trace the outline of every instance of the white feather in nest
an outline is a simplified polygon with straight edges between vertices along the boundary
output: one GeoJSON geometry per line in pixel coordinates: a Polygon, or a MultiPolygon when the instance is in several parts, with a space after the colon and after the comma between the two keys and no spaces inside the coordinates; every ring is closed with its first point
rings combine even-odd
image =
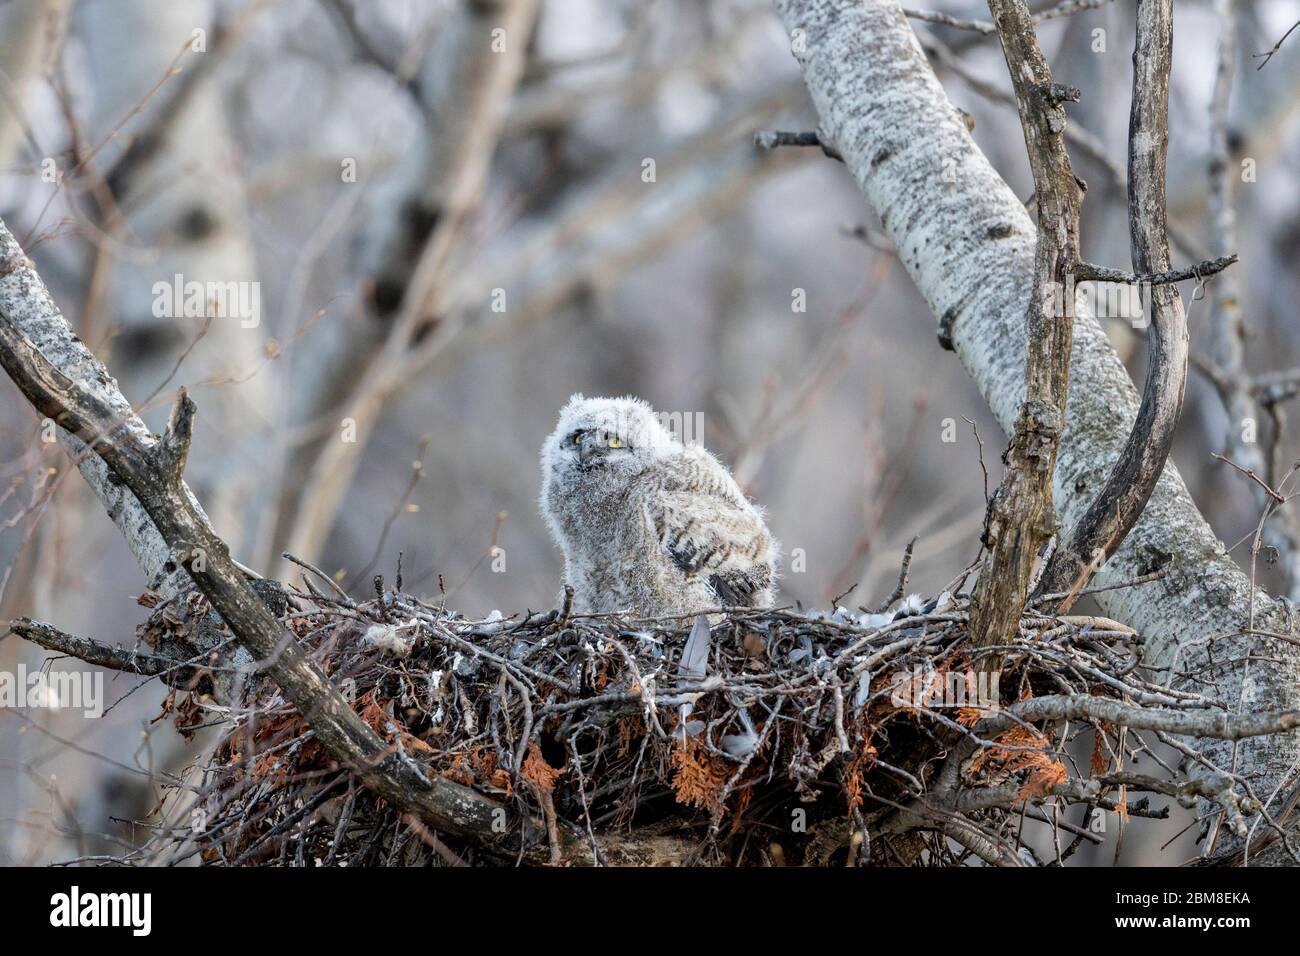
{"type": "MultiPolygon", "coordinates": [[[[712,637],[707,616],[698,614],[684,648],[679,668],[684,679],[696,683],[702,681],[706,675],[708,659],[712,644],[712,637]]],[[[679,709],[679,720],[681,736],[683,740],[699,732],[705,727],[701,721],[687,721],[693,709],[693,703],[688,702],[681,705],[679,709]]]]}

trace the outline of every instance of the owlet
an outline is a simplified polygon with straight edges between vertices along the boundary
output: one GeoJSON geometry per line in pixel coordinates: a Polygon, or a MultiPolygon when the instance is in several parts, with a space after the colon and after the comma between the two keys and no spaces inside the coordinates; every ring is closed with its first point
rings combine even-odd
{"type": "Polygon", "coordinates": [[[725,466],[702,447],[683,445],[662,423],[648,403],[635,398],[585,398],[578,393],[560,411],[558,425],[542,447],[541,511],[565,558],[565,582],[574,588],[574,610],[582,612],[627,612],[646,617],[689,615],[722,607],[771,607],[779,547],[764,524],[762,511],[747,499],[725,466]]]}

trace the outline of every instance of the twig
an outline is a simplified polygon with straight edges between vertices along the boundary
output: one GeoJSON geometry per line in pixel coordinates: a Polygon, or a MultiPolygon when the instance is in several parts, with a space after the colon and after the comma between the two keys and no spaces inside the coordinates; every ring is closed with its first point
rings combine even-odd
{"type": "Polygon", "coordinates": [[[837,149],[824,138],[820,131],[790,132],[791,131],[762,130],[755,134],[754,140],[757,147],[765,151],[771,150],[781,146],[819,147],[826,156],[842,162],[843,158],[837,149]]]}
{"type": "Polygon", "coordinates": [[[165,656],[113,647],[94,640],[67,633],[45,622],[23,617],[9,621],[8,631],[46,649],[65,654],[94,665],[144,676],[166,677],[169,685],[187,687],[194,678],[206,672],[206,668],[165,656]]]}
{"type": "Polygon", "coordinates": [[[1279,504],[1285,504],[1288,499],[1273,488],[1251,469],[1240,466],[1222,454],[1212,452],[1211,457],[1229,465],[1237,471],[1258,484],[1270,498],[1279,504]]]}
{"type": "Polygon", "coordinates": [[[1183,268],[1151,273],[1131,273],[1083,261],[1077,264],[1074,271],[1076,280],[1148,285],[1161,285],[1179,282],[1194,278],[1200,280],[1217,273],[1238,262],[1238,255],[1233,254],[1208,260],[1183,268]]]}
{"type": "Polygon", "coordinates": [[[318,567],[303,559],[297,557],[285,551],[280,557],[314,574],[327,584],[339,599],[351,605],[352,600],[345,590],[330,576],[318,567]]]}
{"type": "Polygon", "coordinates": [[[1257,71],[1262,69],[1280,49],[1285,41],[1300,25],[1300,21],[1298,21],[1290,27],[1270,50],[1263,53],[1253,54],[1254,58],[1263,58],[1257,69],[1257,71]]]}
{"type": "Polygon", "coordinates": [[[1135,729],[1157,731],[1184,736],[1234,740],[1285,732],[1300,726],[1300,710],[1246,714],[1234,714],[1221,711],[1203,712],[1143,707],[1116,700],[1083,694],[1046,696],[1022,701],[1005,708],[1003,713],[986,721],[980,728],[986,734],[1014,726],[1018,721],[1033,722],[1047,719],[1062,720],[1101,720],[1135,729]]]}
{"type": "MultiPolygon", "coordinates": [[[[959,18],[942,12],[903,8],[904,14],[909,18],[977,33],[987,36],[997,32],[996,26],[988,21],[959,18]]],[[[1113,0],[1061,0],[1055,6],[1033,14],[1034,23],[1042,22],[1097,8],[1113,0]]]]}
{"type": "Polygon", "coordinates": [[[913,555],[913,550],[919,538],[914,536],[909,542],[904,550],[898,582],[890,596],[875,609],[875,613],[882,613],[905,594],[913,555]]]}
{"type": "Polygon", "coordinates": [[[990,501],[989,486],[989,474],[984,458],[984,444],[978,430],[978,426],[974,420],[963,416],[963,419],[971,426],[973,435],[977,443],[978,459],[983,477],[983,498],[986,504],[990,501]]]}

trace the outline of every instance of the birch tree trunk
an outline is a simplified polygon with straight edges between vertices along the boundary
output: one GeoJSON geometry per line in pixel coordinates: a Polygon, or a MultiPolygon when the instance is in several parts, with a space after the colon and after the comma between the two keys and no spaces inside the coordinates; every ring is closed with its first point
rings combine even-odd
{"type": "MultiPolygon", "coordinates": [[[[1010,432],[1025,394],[1026,307],[1033,279],[1036,230],[1023,205],[980,151],[925,60],[922,50],[896,0],[776,0],[826,137],[839,151],[908,270],[1003,429],[1010,432]]],[[[1165,668],[1174,687],[1191,686],[1190,673],[1218,681],[1224,700],[1237,711],[1300,706],[1300,654],[1293,645],[1257,633],[1293,631],[1286,607],[1254,587],[1202,517],[1173,464],[1169,464],[1137,525],[1093,581],[1098,585],[1118,584],[1161,568],[1165,577],[1144,586],[1101,592],[1097,597],[1106,614],[1135,627],[1146,641],[1145,660],[1152,668],[1165,668]]],[[[1140,397],[1092,310],[1080,301],[1074,329],[1067,417],[1054,479],[1055,498],[1063,528],[1077,520],[1104,481],[1135,418],[1140,397]]],[[[1213,760],[1254,780],[1257,794],[1276,810],[1300,755],[1298,736],[1291,733],[1235,745],[1203,741],[1199,745],[1213,760]]]]}

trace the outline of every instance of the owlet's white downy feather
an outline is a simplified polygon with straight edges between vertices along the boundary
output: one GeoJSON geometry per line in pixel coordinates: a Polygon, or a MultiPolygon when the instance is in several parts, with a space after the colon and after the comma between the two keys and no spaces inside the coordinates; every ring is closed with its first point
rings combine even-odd
{"type": "Polygon", "coordinates": [[[725,466],[702,447],[683,445],[662,423],[648,404],[636,398],[585,398],[578,393],[561,409],[557,427],[542,446],[540,508],[565,559],[565,582],[574,589],[574,609],[583,612],[628,612],[647,617],[686,615],[726,606],[771,607],[779,548],[764,523],[762,511],[747,499],[725,466]]]}

